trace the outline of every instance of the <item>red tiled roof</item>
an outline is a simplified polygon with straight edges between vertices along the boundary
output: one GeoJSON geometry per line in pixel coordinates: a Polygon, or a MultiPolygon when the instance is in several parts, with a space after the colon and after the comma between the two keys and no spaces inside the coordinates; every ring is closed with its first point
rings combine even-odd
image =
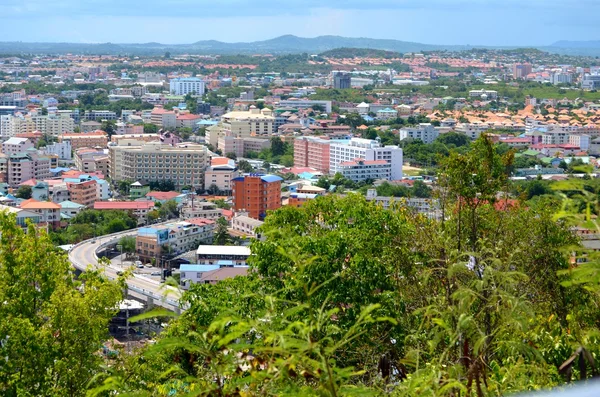
{"type": "Polygon", "coordinates": [[[52,202],[44,202],[33,199],[29,199],[24,201],[20,203],[20,208],[25,209],[56,209],[60,210],[61,206],[52,202]]]}
{"type": "Polygon", "coordinates": [[[202,118],[198,115],[192,114],[187,113],[189,114],[181,114],[177,116],[177,120],[194,120],[202,118]]]}
{"type": "Polygon", "coordinates": [[[154,207],[154,202],[150,201],[143,201],[139,202],[133,201],[104,201],[100,202],[94,202],[94,209],[101,210],[129,210],[146,209],[150,209],[154,207]]]}
{"type": "Polygon", "coordinates": [[[203,218],[193,218],[185,220],[188,222],[198,226],[203,226],[213,224],[217,223],[213,220],[211,220],[203,218]]]}
{"type": "Polygon", "coordinates": [[[148,193],[147,192],[146,197],[153,198],[157,200],[170,200],[175,198],[179,196],[181,193],[176,192],[172,191],[167,192],[153,191],[152,191],[148,193]]]}

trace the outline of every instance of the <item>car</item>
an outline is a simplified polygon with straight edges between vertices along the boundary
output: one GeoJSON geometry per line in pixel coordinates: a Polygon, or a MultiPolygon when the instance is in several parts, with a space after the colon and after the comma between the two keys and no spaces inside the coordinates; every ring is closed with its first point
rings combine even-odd
{"type": "Polygon", "coordinates": [[[147,268],[151,268],[154,267],[150,264],[146,264],[145,267],[147,268]]]}
{"type": "Polygon", "coordinates": [[[118,271],[115,273],[119,276],[123,275],[123,272],[119,270],[120,271],[118,271]]]}
{"type": "Polygon", "coordinates": [[[142,264],[138,264],[135,266],[139,269],[144,268],[144,265],[142,264]]]}
{"type": "Polygon", "coordinates": [[[142,262],[138,260],[134,262],[137,267],[140,267],[141,264],[143,266],[142,262]]]}
{"type": "Polygon", "coordinates": [[[161,272],[157,271],[155,271],[151,273],[151,276],[161,276],[161,272]]]}

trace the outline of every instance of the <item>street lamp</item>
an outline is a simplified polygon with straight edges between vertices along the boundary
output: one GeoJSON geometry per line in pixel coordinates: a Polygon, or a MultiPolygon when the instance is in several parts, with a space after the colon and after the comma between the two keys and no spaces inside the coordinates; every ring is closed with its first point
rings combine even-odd
{"type": "Polygon", "coordinates": [[[123,246],[122,244],[118,244],[116,247],[120,252],[120,260],[121,268],[123,265],[123,246]]]}

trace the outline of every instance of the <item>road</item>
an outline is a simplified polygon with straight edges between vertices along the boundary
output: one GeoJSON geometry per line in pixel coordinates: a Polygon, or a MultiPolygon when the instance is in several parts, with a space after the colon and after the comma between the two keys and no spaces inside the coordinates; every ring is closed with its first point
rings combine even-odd
{"type": "MultiPolygon", "coordinates": [[[[135,274],[127,279],[128,293],[137,298],[147,301],[152,300],[153,304],[172,310],[179,311],[179,302],[180,292],[174,288],[165,286],[157,281],[145,276],[135,274]]],[[[125,236],[135,236],[137,233],[137,229],[100,237],[82,242],[72,247],[69,253],[69,260],[78,270],[85,271],[90,265],[95,268],[99,267],[97,253],[103,245],[104,246],[117,242],[121,238],[125,236]]],[[[118,277],[117,272],[121,271],[121,267],[111,265],[104,268],[106,274],[109,279],[114,279],[118,277]]]]}

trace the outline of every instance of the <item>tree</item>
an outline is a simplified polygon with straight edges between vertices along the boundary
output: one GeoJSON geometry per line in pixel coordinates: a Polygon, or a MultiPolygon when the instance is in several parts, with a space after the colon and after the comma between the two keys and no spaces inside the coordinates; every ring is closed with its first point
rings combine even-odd
{"type": "Polygon", "coordinates": [[[208,194],[213,195],[217,195],[220,191],[220,190],[219,186],[215,184],[211,184],[206,191],[207,191],[208,194]]]}
{"type": "Polygon", "coordinates": [[[154,124],[149,124],[145,123],[143,126],[143,132],[146,134],[154,134],[158,133],[158,126],[157,126],[154,124]]]}
{"type": "Polygon", "coordinates": [[[262,165],[262,166],[267,172],[270,171],[271,167],[271,165],[268,161],[264,161],[262,165]]]}
{"type": "Polygon", "coordinates": [[[113,120],[106,120],[101,122],[101,130],[106,132],[109,138],[116,132],[116,122],[113,120]]]}
{"type": "Polygon", "coordinates": [[[23,185],[18,188],[16,194],[14,195],[18,198],[23,199],[31,199],[32,197],[32,187],[27,185],[23,185]]]}
{"type": "Polygon", "coordinates": [[[218,199],[213,201],[213,202],[217,207],[218,208],[225,209],[229,209],[232,207],[223,199],[218,199]]]}
{"type": "Polygon", "coordinates": [[[162,205],[159,210],[160,217],[164,219],[169,219],[179,217],[179,208],[178,203],[174,200],[169,200],[162,204],[162,205]]]}
{"type": "Polygon", "coordinates": [[[0,240],[0,299],[3,303],[0,312],[2,319],[0,323],[0,353],[2,357],[0,376],[0,388],[4,395],[84,395],[90,381],[101,369],[103,359],[99,352],[103,342],[108,338],[108,324],[117,311],[118,304],[122,297],[122,285],[108,280],[99,271],[89,270],[76,278],[65,255],[55,248],[44,231],[29,225],[26,232],[18,226],[14,215],[0,213],[0,229],[2,233],[0,240]]]}
{"type": "Polygon", "coordinates": [[[223,217],[217,218],[217,224],[215,233],[214,238],[214,245],[226,245],[230,241],[230,237],[228,231],[228,221],[223,217]]]}
{"type": "Polygon", "coordinates": [[[285,155],[281,156],[279,163],[287,167],[289,167],[293,166],[294,162],[294,160],[293,156],[289,155],[285,155]]]}
{"type": "Polygon", "coordinates": [[[122,237],[119,241],[119,245],[121,246],[122,252],[126,254],[126,257],[130,258],[136,251],[136,238],[132,236],[124,236],[126,237],[122,237]]]}
{"type": "Polygon", "coordinates": [[[412,189],[412,194],[414,197],[421,198],[430,198],[431,196],[431,188],[424,183],[423,181],[418,180],[414,182],[412,189]]]}
{"type": "Polygon", "coordinates": [[[469,138],[464,134],[452,132],[447,132],[449,133],[442,134],[438,136],[437,141],[442,143],[446,145],[452,145],[455,147],[459,147],[464,146],[469,144],[470,142],[469,138]]]}
{"type": "Polygon", "coordinates": [[[270,149],[273,156],[280,156],[284,154],[285,154],[287,144],[282,141],[280,137],[272,137],[271,140],[271,149],[270,149]]]}
{"type": "Polygon", "coordinates": [[[238,161],[237,165],[240,170],[245,173],[249,173],[253,171],[254,169],[250,163],[246,160],[242,160],[238,161]]]}
{"type": "Polygon", "coordinates": [[[235,160],[237,159],[237,157],[236,153],[232,152],[229,152],[224,155],[228,158],[235,160]]]}

